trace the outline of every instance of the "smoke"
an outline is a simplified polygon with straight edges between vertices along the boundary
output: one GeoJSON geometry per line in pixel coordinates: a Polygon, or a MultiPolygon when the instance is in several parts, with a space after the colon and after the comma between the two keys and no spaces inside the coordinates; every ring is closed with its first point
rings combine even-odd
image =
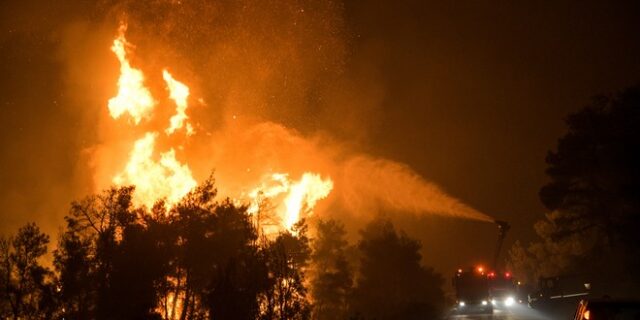
{"type": "Polygon", "coordinates": [[[210,137],[210,145],[200,150],[200,155],[191,155],[188,159],[207,159],[191,162],[200,174],[206,173],[207,168],[215,167],[217,181],[222,195],[238,198],[250,188],[258,184],[265,174],[286,172],[297,179],[304,171],[318,172],[323,176],[330,176],[334,182],[334,189],[324,205],[319,206],[315,213],[320,216],[327,214],[332,210],[349,213],[352,217],[368,219],[377,212],[404,212],[418,215],[431,214],[490,222],[492,218],[472,208],[445,192],[433,182],[427,181],[406,165],[358,152],[328,136],[319,134],[311,137],[306,137],[293,130],[272,122],[244,123],[237,121],[229,124],[210,137]]]}
{"type": "MultiPolygon", "coordinates": [[[[344,7],[341,1],[268,0],[264,1],[102,1],[82,4],[69,0],[61,7],[70,9],[60,18],[42,11],[49,22],[37,32],[49,33],[53,56],[55,77],[46,83],[57,83],[46,99],[60,104],[56,125],[46,123],[47,116],[41,112],[44,132],[62,132],[65,148],[62,155],[33,158],[31,168],[51,167],[58,174],[45,176],[36,196],[27,188],[3,193],[2,203],[15,203],[15,212],[31,214],[11,216],[13,220],[32,219],[47,224],[49,233],[60,224],[69,202],[85,194],[98,191],[112,183],[112,177],[124,167],[131,144],[149,129],[157,130],[174,108],[167,96],[161,71],[165,68],[192,89],[188,113],[196,132],[177,152],[177,158],[191,167],[196,178],[200,181],[213,170],[222,195],[239,197],[268,173],[285,172],[296,179],[308,170],[332,177],[335,186],[328,198],[319,202],[316,214],[321,216],[334,207],[358,217],[369,217],[371,213],[385,210],[419,214],[433,214],[487,221],[488,217],[449,195],[432,182],[426,180],[406,165],[361,152],[371,147],[370,134],[383,120],[381,102],[385,96],[385,87],[375,66],[378,58],[373,53],[366,59],[353,61],[350,46],[354,36],[344,19],[344,7]],[[115,121],[108,116],[107,101],[117,92],[118,61],[109,49],[122,21],[128,23],[127,38],[133,45],[132,64],[144,72],[146,85],[160,102],[154,117],[150,122],[132,130],[126,119],[115,121]],[[29,205],[29,198],[39,198],[38,206],[29,205]]],[[[164,150],[175,142],[168,138],[158,142],[158,150],[164,150]]],[[[26,14],[41,1],[33,1],[18,11],[26,14]]],[[[46,149],[63,150],[52,145],[46,149]]]]}

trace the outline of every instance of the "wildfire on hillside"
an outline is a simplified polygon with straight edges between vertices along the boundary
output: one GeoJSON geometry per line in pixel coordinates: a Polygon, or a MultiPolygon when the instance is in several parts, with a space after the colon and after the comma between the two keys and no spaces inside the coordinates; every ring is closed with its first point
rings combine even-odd
{"type": "MultiPolygon", "coordinates": [[[[126,165],[118,172],[114,173],[112,181],[117,186],[135,185],[134,204],[150,207],[158,200],[164,199],[168,205],[173,205],[197,185],[188,161],[180,153],[186,146],[187,139],[197,133],[187,114],[190,92],[187,85],[174,77],[168,70],[164,69],[161,77],[165,81],[168,98],[175,106],[175,112],[168,120],[165,128],[147,131],[131,145],[126,165]],[[177,136],[176,143],[167,150],[159,150],[156,142],[161,135],[170,136],[177,136]]],[[[264,173],[260,174],[262,182],[255,186],[244,186],[245,190],[236,201],[248,205],[248,212],[253,215],[257,215],[261,209],[260,204],[266,200],[270,201],[275,215],[275,223],[269,226],[270,232],[289,230],[303,217],[303,213],[310,214],[318,201],[327,197],[333,188],[333,182],[330,177],[323,178],[320,174],[312,172],[304,172],[297,180],[292,178],[289,173],[264,173]]],[[[120,75],[118,81],[118,94],[108,101],[109,114],[114,120],[128,116],[128,126],[139,127],[155,116],[154,112],[158,102],[145,85],[145,77],[142,71],[132,66],[128,56],[133,47],[126,39],[126,25],[122,24],[111,49],[120,62],[120,75]]]]}

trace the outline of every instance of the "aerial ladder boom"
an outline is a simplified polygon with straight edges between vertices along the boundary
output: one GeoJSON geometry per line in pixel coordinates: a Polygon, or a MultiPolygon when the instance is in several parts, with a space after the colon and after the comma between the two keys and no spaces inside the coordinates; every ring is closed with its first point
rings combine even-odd
{"type": "Polygon", "coordinates": [[[505,221],[499,220],[495,220],[494,222],[498,227],[498,236],[495,254],[493,262],[493,268],[494,270],[498,270],[498,261],[501,251],[502,246],[507,233],[509,231],[510,227],[509,223],[505,221]]]}

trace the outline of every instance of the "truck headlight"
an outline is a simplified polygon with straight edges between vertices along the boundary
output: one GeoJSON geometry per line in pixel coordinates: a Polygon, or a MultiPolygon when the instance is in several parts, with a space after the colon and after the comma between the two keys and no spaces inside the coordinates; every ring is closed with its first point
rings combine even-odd
{"type": "Polygon", "coordinates": [[[510,306],[514,304],[515,303],[515,299],[512,297],[507,297],[505,300],[505,304],[506,306],[510,306]]]}
{"type": "Polygon", "coordinates": [[[460,307],[464,307],[465,306],[465,302],[464,301],[460,301],[459,304],[460,307]]]}
{"type": "Polygon", "coordinates": [[[488,304],[486,300],[483,300],[481,301],[482,305],[487,305],[488,304]]]}

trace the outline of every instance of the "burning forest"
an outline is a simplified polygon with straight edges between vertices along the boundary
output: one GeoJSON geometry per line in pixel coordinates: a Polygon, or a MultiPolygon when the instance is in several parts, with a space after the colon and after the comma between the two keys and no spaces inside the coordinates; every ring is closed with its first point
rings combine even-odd
{"type": "MultiPolygon", "coordinates": [[[[420,264],[419,242],[397,232],[389,218],[370,216],[385,211],[423,215],[440,215],[490,222],[491,218],[450,196],[403,164],[366,154],[324,130],[302,132],[250,111],[262,103],[250,90],[262,91],[272,73],[267,65],[251,66],[252,78],[265,77],[245,94],[236,87],[222,86],[230,100],[207,99],[214,96],[201,81],[217,77],[199,75],[193,59],[184,61],[166,53],[178,53],[169,42],[149,42],[150,37],[159,37],[134,5],[115,5],[117,24],[110,23],[111,44],[93,57],[69,60],[69,78],[85,82],[86,73],[77,68],[84,60],[102,67],[117,64],[114,82],[105,89],[93,130],[97,140],[85,148],[81,157],[94,194],[73,202],[65,218],[66,224],[53,250],[53,268],[39,267],[41,278],[33,278],[20,271],[41,257],[52,242],[34,223],[21,228],[16,236],[1,242],[9,274],[15,267],[22,283],[48,289],[7,295],[6,316],[33,318],[58,318],[265,319],[294,319],[348,317],[354,314],[395,316],[395,304],[420,303],[424,315],[437,316],[444,305],[441,276],[420,264]],[[389,273],[404,263],[410,271],[406,276],[418,279],[419,288],[408,282],[403,284],[415,298],[401,297],[373,310],[375,290],[363,289],[369,281],[378,282],[377,272],[389,273]],[[358,246],[354,244],[339,216],[348,216],[367,223],[358,246]],[[381,261],[375,243],[381,241],[390,246],[387,253],[396,256],[391,264],[381,261]],[[161,53],[142,53],[144,45],[161,53]],[[35,256],[20,256],[21,252],[35,250],[35,256]],[[38,307],[27,301],[39,301],[38,307]]],[[[305,90],[301,84],[284,81],[285,90],[305,90]]],[[[256,53],[233,53],[250,64],[256,53]]],[[[305,10],[294,11],[294,26],[305,10]]],[[[162,26],[170,25],[178,10],[162,26]]],[[[326,9],[336,10],[331,3],[326,9]]]]}
{"type": "Polygon", "coordinates": [[[564,9],[542,10],[525,5],[490,5],[421,1],[263,0],[138,0],[58,1],[30,0],[0,3],[0,113],[0,319],[318,319],[437,319],[475,307],[518,319],[532,319],[522,304],[545,305],[544,296],[555,297],[540,279],[559,281],[567,274],[589,275],[587,291],[633,288],[637,263],[637,196],[636,158],[638,87],[598,98],[579,111],[570,101],[632,83],[640,47],[614,44],[610,34],[625,38],[632,10],[620,4],[597,10],[586,4],[563,15],[564,9]],[[601,30],[596,20],[603,11],[611,23],[601,30]]]}
{"type": "MultiPolygon", "coordinates": [[[[290,229],[301,219],[312,214],[317,203],[323,199],[341,198],[342,206],[355,212],[362,211],[363,202],[377,203],[390,209],[419,213],[439,214],[488,221],[492,219],[447,195],[436,186],[425,181],[402,164],[357,154],[342,154],[321,143],[317,143],[275,122],[232,123],[233,128],[224,128],[219,132],[200,132],[197,120],[188,116],[189,103],[193,102],[188,85],[177,80],[167,69],[154,70],[157,77],[161,72],[165,90],[163,98],[154,98],[145,84],[145,76],[142,71],[132,66],[128,56],[134,54],[135,46],[126,40],[127,23],[122,21],[111,49],[120,63],[117,95],[108,100],[109,115],[127,129],[141,136],[133,141],[103,141],[104,145],[127,143],[131,144],[126,163],[119,172],[113,173],[110,181],[96,181],[97,185],[135,186],[133,203],[151,208],[155,202],[162,199],[169,205],[175,204],[197,185],[189,162],[190,150],[196,142],[190,140],[192,136],[201,135],[214,136],[214,145],[222,147],[217,152],[223,160],[213,159],[209,164],[224,180],[218,186],[224,195],[240,205],[246,204],[250,213],[257,216],[263,201],[268,201],[273,207],[273,232],[290,229]],[[225,154],[227,145],[235,146],[245,142],[243,153],[233,153],[234,159],[225,154]],[[390,194],[376,186],[397,185],[398,194],[390,194]],[[165,120],[161,117],[168,112],[155,111],[168,106],[176,108],[165,120]],[[242,163],[244,167],[228,166],[223,161],[242,163]],[[260,158],[258,153],[271,152],[271,158],[260,158]],[[159,148],[158,140],[165,140],[166,151],[159,148]],[[292,164],[290,158],[311,156],[292,164]],[[247,139],[236,135],[247,135],[247,132],[257,135],[247,139]],[[244,181],[232,181],[241,175],[244,181]],[[226,176],[232,179],[227,185],[226,176]],[[330,197],[332,192],[341,194],[330,197]]],[[[113,152],[106,147],[96,152],[104,159],[116,159],[122,155],[104,154],[113,152]]],[[[196,100],[196,108],[209,108],[202,98],[196,100]]],[[[107,169],[98,166],[97,171],[104,173],[107,169]]]]}
{"type": "MultiPolygon", "coordinates": [[[[197,134],[186,113],[189,103],[189,86],[175,79],[165,68],[162,72],[162,78],[166,83],[167,97],[175,106],[175,112],[166,122],[164,130],[143,132],[143,136],[133,142],[126,165],[121,172],[114,175],[111,182],[117,186],[134,186],[133,203],[150,208],[160,199],[172,207],[197,185],[187,160],[183,163],[176,159],[176,150],[184,155],[183,151],[190,136],[197,134]],[[175,144],[165,151],[155,149],[159,136],[171,138],[175,144]],[[174,134],[180,137],[173,138],[174,134]]],[[[249,213],[257,216],[263,201],[274,202],[273,232],[291,229],[301,218],[301,211],[311,213],[317,201],[327,197],[334,186],[330,178],[323,179],[318,173],[304,172],[298,181],[292,180],[288,173],[266,172],[260,174],[262,179],[258,185],[245,187],[238,195],[228,195],[239,205],[247,204],[249,213]]],[[[152,121],[154,117],[153,110],[160,102],[154,98],[144,84],[145,77],[141,70],[133,68],[127,57],[127,50],[135,47],[125,39],[126,24],[122,22],[118,35],[111,48],[120,63],[120,75],[118,81],[118,95],[108,100],[109,115],[115,120],[125,116],[128,125],[136,127],[144,124],[140,122],[152,121]]]]}

